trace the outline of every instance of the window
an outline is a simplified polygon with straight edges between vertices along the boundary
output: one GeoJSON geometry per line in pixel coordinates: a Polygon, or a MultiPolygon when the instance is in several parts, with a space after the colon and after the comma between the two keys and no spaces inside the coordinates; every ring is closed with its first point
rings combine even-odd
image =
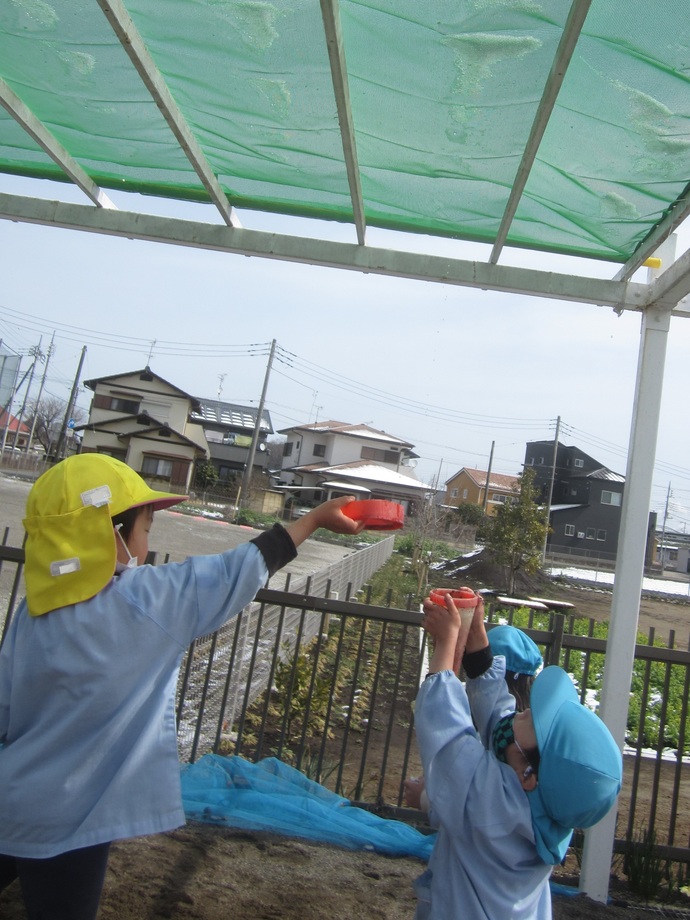
{"type": "Polygon", "coordinates": [[[506,503],[508,499],[507,495],[497,493],[493,493],[491,496],[490,501],[497,503],[506,503]]]}
{"type": "Polygon", "coordinates": [[[468,489],[466,488],[464,488],[462,494],[462,496],[463,500],[467,500],[468,496],[468,489]]]}
{"type": "Polygon", "coordinates": [[[167,460],[162,458],[148,456],[143,458],[142,469],[142,473],[146,475],[169,479],[171,478],[173,464],[171,460],[167,460]]]}
{"type": "Polygon", "coordinates": [[[620,493],[618,493],[606,490],[602,490],[601,497],[601,503],[614,506],[620,506],[622,497],[620,493]]]}
{"type": "Polygon", "coordinates": [[[313,455],[320,457],[325,457],[326,451],[326,444],[315,444],[313,448],[313,455]]]}
{"type": "Polygon", "coordinates": [[[592,540],[596,539],[596,529],[594,528],[587,528],[586,533],[586,539],[588,540],[592,540]]]}
{"type": "Polygon", "coordinates": [[[450,497],[453,498],[457,498],[459,493],[459,492],[458,488],[452,488],[450,491],[450,497]]]}
{"type": "Polygon", "coordinates": [[[570,524],[566,524],[565,527],[565,536],[575,536],[575,529],[574,525],[570,524]]]}
{"type": "Polygon", "coordinates": [[[537,462],[538,462],[539,465],[543,465],[545,461],[544,458],[545,457],[539,457],[537,462]]]}
{"type": "Polygon", "coordinates": [[[584,466],[584,459],[582,458],[575,458],[574,461],[574,467],[579,468],[583,468],[584,466]]]}
{"type": "Polygon", "coordinates": [[[126,458],[127,454],[126,450],[119,450],[114,448],[98,447],[97,449],[97,453],[109,456],[115,459],[121,460],[122,462],[126,462],[126,458]]]}
{"type": "Polygon", "coordinates": [[[399,456],[397,451],[385,450],[369,447],[362,447],[361,452],[361,459],[368,459],[390,464],[398,464],[399,456]]]}
{"type": "Polygon", "coordinates": [[[283,457],[291,457],[293,450],[293,443],[288,441],[285,444],[283,448],[283,457]]]}
{"type": "Polygon", "coordinates": [[[118,397],[112,397],[100,394],[94,397],[93,404],[95,408],[106,409],[132,415],[137,414],[139,410],[140,400],[127,399],[118,397]]]}
{"type": "Polygon", "coordinates": [[[603,529],[598,529],[597,532],[597,541],[606,541],[607,535],[607,531],[603,529]]]}
{"type": "Polygon", "coordinates": [[[533,457],[529,457],[527,461],[527,465],[534,465],[534,459],[533,457]]]}

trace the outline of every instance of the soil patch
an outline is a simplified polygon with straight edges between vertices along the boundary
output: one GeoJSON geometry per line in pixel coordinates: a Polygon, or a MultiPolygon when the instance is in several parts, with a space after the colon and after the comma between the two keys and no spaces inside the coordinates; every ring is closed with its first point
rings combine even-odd
{"type": "MultiPolygon", "coordinates": [[[[348,850],[265,834],[192,824],[172,833],[114,843],[98,920],[281,920],[411,920],[416,906],[411,884],[424,867],[420,860],[388,857],[372,853],[348,850]]],[[[576,893],[576,877],[561,869],[553,878],[560,884],[573,885],[571,896],[554,895],[553,920],[649,920],[652,916],[690,917],[679,905],[648,905],[634,899],[620,881],[613,879],[609,906],[600,904],[576,893]]],[[[0,915],[5,920],[26,920],[17,883],[0,895],[0,915]]]]}

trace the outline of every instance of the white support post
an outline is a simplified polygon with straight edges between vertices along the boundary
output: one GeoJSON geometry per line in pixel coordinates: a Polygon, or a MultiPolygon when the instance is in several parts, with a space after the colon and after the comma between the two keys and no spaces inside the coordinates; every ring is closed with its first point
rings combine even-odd
{"type": "MultiPolygon", "coordinates": [[[[670,326],[670,310],[650,306],[643,314],[642,329],[620,531],[600,709],[600,713],[622,751],[624,745],[642,584],[650,502],[668,333],[670,326]]],[[[606,903],[607,899],[616,826],[616,809],[586,833],[579,888],[594,900],[606,903]]]]}

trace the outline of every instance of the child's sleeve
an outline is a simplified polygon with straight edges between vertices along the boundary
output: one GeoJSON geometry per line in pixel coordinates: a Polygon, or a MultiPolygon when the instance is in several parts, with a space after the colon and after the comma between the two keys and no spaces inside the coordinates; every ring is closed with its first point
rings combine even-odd
{"type": "Polygon", "coordinates": [[[250,603],[272,574],[296,556],[295,546],[286,530],[278,526],[261,534],[254,540],[221,554],[191,557],[183,562],[136,568],[122,574],[118,580],[118,590],[133,603],[182,647],[186,648],[193,639],[213,633],[250,603]]]}
{"type": "Polygon", "coordinates": [[[473,720],[485,749],[490,749],[494,728],[499,719],[515,710],[515,699],[508,690],[505,679],[505,658],[501,655],[494,657],[491,667],[478,677],[467,680],[467,692],[473,720]]]}
{"type": "Polygon", "coordinates": [[[267,568],[269,578],[294,559],[297,555],[297,550],[287,530],[277,522],[269,531],[264,531],[251,541],[260,550],[267,568]]]}
{"type": "Polygon", "coordinates": [[[424,771],[425,782],[431,810],[439,818],[453,810],[462,809],[466,795],[485,752],[473,724],[468,698],[463,685],[451,670],[439,672],[429,676],[420,688],[415,705],[415,729],[424,771]]]}

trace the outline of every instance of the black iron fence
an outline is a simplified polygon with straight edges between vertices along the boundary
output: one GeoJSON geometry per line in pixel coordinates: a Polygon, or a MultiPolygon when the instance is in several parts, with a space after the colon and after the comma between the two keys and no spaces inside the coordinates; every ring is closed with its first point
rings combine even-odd
{"type": "MultiPolygon", "coordinates": [[[[403,779],[421,771],[414,740],[413,700],[426,670],[426,649],[417,599],[410,597],[408,610],[371,605],[368,590],[356,591],[340,579],[336,593],[333,578],[309,579],[297,586],[287,583],[284,590],[263,590],[241,614],[216,634],[197,640],[188,651],[180,672],[177,703],[180,758],[192,762],[207,752],[237,754],[253,761],[273,755],[361,805],[402,818],[411,813],[403,807],[403,779]]],[[[690,734],[687,715],[690,692],[690,650],[676,648],[673,632],[662,645],[654,630],[636,646],[624,764],[624,786],[619,800],[616,849],[625,850],[645,832],[653,831],[660,857],[680,862],[690,862],[690,734]]],[[[600,688],[606,649],[606,625],[574,615],[503,607],[496,599],[487,605],[489,623],[517,621],[541,648],[546,664],[560,663],[575,679],[582,701],[592,705],[600,688]]],[[[0,547],[0,565],[15,567],[17,585],[24,552],[4,545],[0,547]]]]}

